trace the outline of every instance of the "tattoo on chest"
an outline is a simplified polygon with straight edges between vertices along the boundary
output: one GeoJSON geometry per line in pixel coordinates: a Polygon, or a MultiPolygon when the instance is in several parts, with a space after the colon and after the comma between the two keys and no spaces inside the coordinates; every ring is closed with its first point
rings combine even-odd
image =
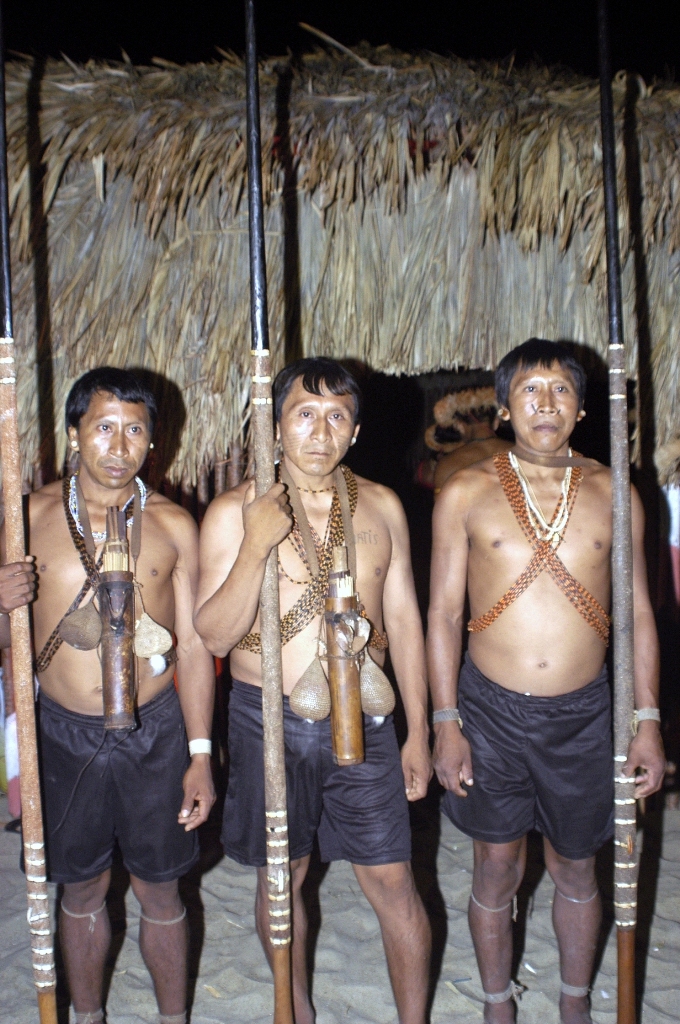
{"type": "Polygon", "coordinates": [[[378,545],[378,534],[370,529],[359,532],[355,532],[355,539],[356,543],[372,545],[378,545]]]}

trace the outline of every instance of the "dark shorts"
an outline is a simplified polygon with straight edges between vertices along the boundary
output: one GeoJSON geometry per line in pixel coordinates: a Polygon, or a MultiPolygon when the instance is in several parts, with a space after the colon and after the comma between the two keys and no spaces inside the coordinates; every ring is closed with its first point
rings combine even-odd
{"type": "MultiPolygon", "coordinates": [[[[312,724],[296,715],[284,696],[284,727],[290,858],[294,860],[310,854],[317,834],[322,861],[345,860],[365,866],[411,860],[411,845],[409,815],[399,751],[391,715],[380,726],[364,715],[365,763],[342,767],[333,764],[329,718],[312,724]]],[[[221,836],[225,854],[242,864],[262,867],[266,863],[261,689],[234,679],[229,705],[229,778],[221,836]]]]}
{"type": "Polygon", "coordinates": [[[474,782],[464,799],[446,791],[442,804],[443,811],[460,830],[475,839],[491,843],[506,843],[520,838],[534,828],[541,832],[561,856],[575,860],[591,857],[613,833],[613,757],[611,733],[611,700],[605,667],[594,681],[575,691],[553,697],[535,697],[511,691],[484,677],[467,654],[459,678],[458,701],[464,734],[471,746],[474,782]]]}
{"type": "Polygon", "coordinates": [[[182,781],[189,759],[184,723],[174,685],[170,684],[138,710],[139,728],[122,736],[116,732],[104,733],[102,716],[85,716],[69,711],[41,693],[39,700],[39,729],[48,871],[51,882],[76,883],[95,877],[111,865],[114,846],[118,841],[126,869],[145,882],[161,882],[176,879],[187,871],[198,858],[198,841],[195,831],[187,833],[177,820],[183,797],[182,781]]]}

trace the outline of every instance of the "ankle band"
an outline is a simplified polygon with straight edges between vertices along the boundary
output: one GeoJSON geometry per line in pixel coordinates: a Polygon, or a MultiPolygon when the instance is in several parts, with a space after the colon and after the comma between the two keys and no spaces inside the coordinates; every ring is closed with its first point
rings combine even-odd
{"type": "Polygon", "coordinates": [[[158,1014],[156,1024],[186,1024],[186,1011],[175,1015],[170,1015],[158,1014]]]}
{"type": "Polygon", "coordinates": [[[573,997],[583,997],[588,995],[590,990],[590,986],[574,986],[566,984],[564,981],[561,981],[560,991],[564,994],[573,997]]]}
{"type": "Polygon", "coordinates": [[[174,919],[167,920],[153,919],[147,917],[144,913],[140,911],[140,918],[149,923],[155,925],[170,926],[178,923],[186,917],[186,907],[184,907],[182,913],[174,919]]]}
{"type": "Polygon", "coordinates": [[[517,984],[511,980],[508,986],[503,992],[490,994],[484,991],[484,1001],[487,1003],[496,1004],[505,1002],[512,998],[516,999],[522,995],[523,987],[517,984]]]}
{"type": "Polygon", "coordinates": [[[73,1013],[74,1024],[103,1024],[104,1018],[103,1008],[98,1009],[90,1012],[78,1012],[74,1010],[73,1013]]]}
{"type": "Polygon", "coordinates": [[[564,899],[570,902],[577,904],[586,904],[592,901],[598,894],[599,890],[596,888],[592,895],[586,899],[581,900],[567,896],[563,893],[555,886],[555,892],[559,895],[564,899]]]}
{"type": "MultiPolygon", "coordinates": [[[[96,918],[99,913],[105,909],[106,905],[106,900],[97,910],[86,913],[76,913],[69,910],[64,904],[62,899],[61,907],[61,911],[68,916],[75,919],[81,919],[90,918],[90,924],[88,930],[92,934],[96,923],[96,918]]],[[[104,1018],[93,1018],[94,1023],[98,1020],[104,1018]]],[[[88,1020],[84,1020],[82,1024],[89,1024],[88,1020]]],[[[93,1012],[103,1012],[99,1010],[93,1012]]],[[[79,1020],[77,1024],[81,1024],[79,1020]]]]}

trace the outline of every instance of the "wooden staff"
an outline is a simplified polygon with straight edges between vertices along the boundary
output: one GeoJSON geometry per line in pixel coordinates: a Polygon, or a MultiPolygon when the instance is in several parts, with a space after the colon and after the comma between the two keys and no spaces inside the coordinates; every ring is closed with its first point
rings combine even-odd
{"type": "Polygon", "coordinates": [[[612,483],[612,613],[614,644],[614,757],[615,813],[614,901],[618,959],[617,1024],[635,1024],[635,930],[637,905],[636,806],[633,794],[634,778],[625,778],[621,773],[631,739],[634,707],[633,590],[631,514],[626,369],[622,327],[622,305],[618,235],[615,140],[606,0],[598,0],[598,27],[601,116],[609,326],[609,393],[612,483]]]}
{"type": "MultiPolygon", "coordinates": [[[[275,995],[274,1024],[293,1024],[290,963],[291,921],[290,881],[283,724],[283,697],[277,552],[274,548],[268,558],[260,596],[260,614],[266,830],[267,856],[267,887],[271,955],[275,995]]],[[[245,0],[248,189],[252,350],[251,369],[251,423],[255,463],[256,492],[259,497],[275,483],[271,375],[268,329],[265,250],[263,216],[258,71],[253,0],[245,0]]]]}
{"type": "MultiPolygon", "coordinates": [[[[56,1003],[56,978],[46,876],[46,867],[38,766],[34,701],[32,652],[28,608],[23,606],[9,613],[20,770],[20,787],[22,810],[22,834],[28,905],[28,921],[31,940],[33,976],[36,989],[41,1024],[57,1024],[56,1003]]],[[[0,454],[2,462],[7,562],[20,562],[25,558],[20,447],[17,423],[15,362],[12,318],[5,104],[4,51],[0,13],[0,317],[0,454]]]]}

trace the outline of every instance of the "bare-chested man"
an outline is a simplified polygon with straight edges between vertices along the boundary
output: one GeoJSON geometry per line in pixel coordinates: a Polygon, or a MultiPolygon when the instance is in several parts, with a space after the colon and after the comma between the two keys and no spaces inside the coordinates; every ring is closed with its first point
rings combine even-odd
{"type": "MultiPolygon", "coordinates": [[[[195,828],[206,819],[214,798],[207,742],[190,759],[186,739],[207,741],[211,732],[214,685],[214,665],[193,627],[192,615],[198,572],[198,530],[187,512],[138,483],[143,503],[141,549],[135,575],[147,614],[177,637],[175,667],[171,636],[166,658],[137,659],[138,727],[130,733],[103,732],[101,667],[97,650],[78,650],[64,643],[41,650],[85,583],[86,575],[66,521],[81,532],[88,530],[74,484],[51,483],[30,496],[30,550],[34,553],[40,585],[33,615],[40,685],[40,747],[49,878],[64,885],[59,928],[64,959],[77,1024],[102,1021],[103,972],[111,935],[106,903],[114,843],[118,841],[133,890],[141,906],[139,937],[141,953],[152,977],[162,1024],[185,1024],[187,928],[177,880],[199,857],[195,828]]],[[[156,416],[155,397],[130,372],[105,366],[88,372],[73,387],[65,404],[69,444],[79,455],[78,482],[99,556],[108,506],[126,507],[129,528],[136,476],[146,460],[156,416]]],[[[0,608],[4,611],[30,599],[35,580],[32,563],[4,567],[0,580],[0,608]]],[[[0,620],[5,645],[10,641],[6,614],[0,620]]]]}
{"type": "MultiPolygon", "coordinates": [[[[610,698],[605,666],[610,590],[611,507],[610,471],[601,465],[549,468],[534,461],[541,456],[567,456],[572,428],[583,416],[584,372],[565,347],[533,338],[507,355],[498,366],[495,388],[503,419],[510,420],[525,458],[501,454],[455,474],[445,485],[435,507],[428,654],[435,720],[434,767],[446,791],[442,807],[454,823],[474,839],[474,868],[469,920],[486,999],[485,1018],[498,1024],[513,1021],[511,907],[525,868],[526,834],[535,827],[543,834],[546,866],[555,884],[553,919],[560,952],[561,980],[560,1013],[565,1024],[589,1020],[588,997],[601,912],[594,870],[595,853],[614,830],[610,698]],[[466,588],[471,610],[469,650],[459,674],[466,588]],[[510,592],[532,558],[532,547],[545,566],[510,592]],[[564,594],[571,587],[572,604],[564,594]]],[[[653,716],[658,705],[658,647],[643,557],[643,513],[637,493],[632,491],[633,509],[636,707],[653,716]]],[[[646,717],[631,743],[624,775],[639,771],[634,794],[640,798],[660,788],[665,764],[658,722],[646,717]]]]}
{"type": "MultiPolygon", "coordinates": [[[[391,716],[385,722],[364,716],[366,761],[360,765],[339,768],[332,763],[329,719],[312,723],[296,716],[285,699],[284,713],[293,904],[293,986],[296,1024],[311,1024],[315,1018],[308,994],[306,956],[306,917],[301,891],[316,833],[323,860],[349,859],[364,893],[378,915],[401,1024],[424,1024],[430,943],[429,924],[413,882],[407,801],[423,797],[430,775],[424,647],[410,563],[408,527],[397,496],[384,487],[350,474],[349,491],[355,478],[358,496],[354,514],[359,594],[378,641],[385,629],[408,723],[408,737],[400,757],[391,716]]],[[[265,951],[269,957],[266,886],[259,637],[258,601],[266,560],[271,549],[278,546],[281,611],[285,616],[306,590],[310,577],[304,563],[283,484],[276,484],[263,496],[255,499],[253,484],[248,482],[216,499],[209,508],[201,530],[201,571],[195,623],[209,650],[222,657],[231,652],[232,689],[229,713],[230,773],[222,836],[225,852],[241,863],[258,867],[256,923],[265,951]]],[[[337,506],[333,473],[359,432],[359,391],[352,376],[333,360],[301,359],[283,370],[275,380],[275,413],[284,466],[298,490],[322,560],[328,524],[337,506]]],[[[303,628],[296,632],[294,612],[290,640],[282,646],[284,691],[287,696],[318,653],[321,602],[303,628]]],[[[370,654],[381,665],[385,654],[374,646],[370,654]]]]}

